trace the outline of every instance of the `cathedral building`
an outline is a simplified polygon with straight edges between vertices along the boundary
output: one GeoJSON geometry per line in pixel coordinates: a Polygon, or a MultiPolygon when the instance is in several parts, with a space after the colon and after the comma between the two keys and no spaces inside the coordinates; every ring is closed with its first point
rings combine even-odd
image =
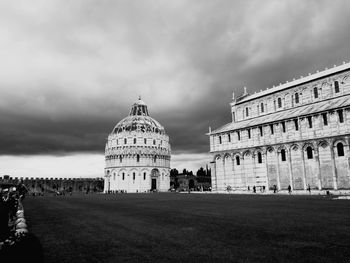
{"type": "Polygon", "coordinates": [[[333,190],[350,189],[350,77],[350,63],[343,63],[342,65],[306,76],[250,95],[245,88],[242,96],[233,99],[230,104],[231,108],[232,122],[208,133],[210,140],[210,151],[213,157],[211,162],[212,174],[212,190],[222,191],[230,189],[245,190],[255,187],[281,190],[286,189],[290,186],[292,190],[320,189],[329,189],[333,190]]]}
{"type": "Polygon", "coordinates": [[[105,149],[105,159],[106,163],[105,170],[105,180],[104,191],[145,192],[152,190],[161,191],[167,191],[170,187],[170,163],[171,151],[169,141],[169,137],[165,132],[164,127],[157,121],[149,116],[147,106],[140,98],[132,106],[129,116],[121,120],[114,128],[108,137],[105,149]]]}

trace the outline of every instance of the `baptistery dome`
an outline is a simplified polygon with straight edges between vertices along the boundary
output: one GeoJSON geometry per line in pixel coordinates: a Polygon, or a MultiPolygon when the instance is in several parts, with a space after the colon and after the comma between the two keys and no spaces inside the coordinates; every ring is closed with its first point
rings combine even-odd
{"type": "Polygon", "coordinates": [[[153,132],[163,134],[165,133],[164,127],[156,120],[149,116],[147,106],[140,98],[138,101],[133,104],[129,115],[123,119],[114,127],[113,132],[116,133],[120,133],[124,131],[134,131],[149,132],[153,132]]]}
{"type": "Polygon", "coordinates": [[[113,191],[140,192],[146,192],[150,190],[165,191],[169,189],[170,185],[170,151],[169,137],[165,132],[164,127],[157,121],[149,116],[147,105],[140,98],[132,106],[129,115],[117,123],[108,137],[106,144],[105,153],[106,166],[105,169],[105,192],[113,191]]]}

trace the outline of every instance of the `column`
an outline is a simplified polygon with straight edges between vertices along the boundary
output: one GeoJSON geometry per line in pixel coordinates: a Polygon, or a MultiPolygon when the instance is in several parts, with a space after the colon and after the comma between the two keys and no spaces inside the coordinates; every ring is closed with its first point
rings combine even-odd
{"type": "Polygon", "coordinates": [[[332,172],[333,184],[333,189],[336,190],[338,189],[337,174],[335,160],[334,146],[333,145],[331,141],[330,143],[331,159],[332,172]]]}
{"type": "Polygon", "coordinates": [[[300,146],[301,150],[302,163],[303,167],[302,171],[303,173],[303,182],[304,190],[308,189],[307,188],[306,175],[305,161],[304,156],[304,149],[301,147],[300,146]]]}
{"type": "Polygon", "coordinates": [[[236,174],[235,176],[234,163],[234,161],[232,153],[230,154],[231,162],[231,170],[232,174],[231,172],[232,180],[232,188],[236,188],[237,187],[235,179],[236,174]]]}
{"type": "Polygon", "coordinates": [[[224,155],[222,159],[223,169],[223,190],[226,191],[226,186],[227,188],[226,181],[226,171],[225,162],[226,156],[224,155]]]}
{"type": "Polygon", "coordinates": [[[276,173],[277,177],[277,189],[280,190],[281,190],[280,179],[280,174],[279,159],[279,154],[277,150],[276,151],[276,155],[277,167],[276,171],[277,169],[276,173]]]}
{"type": "Polygon", "coordinates": [[[247,188],[247,180],[245,170],[245,160],[243,154],[242,155],[240,158],[241,165],[244,167],[241,169],[244,180],[244,187],[247,188]]]}
{"type": "Polygon", "coordinates": [[[267,191],[268,189],[269,191],[269,183],[268,168],[268,162],[267,153],[267,149],[265,149],[265,158],[266,174],[267,182],[265,186],[267,191]]]}
{"type": "Polygon", "coordinates": [[[321,190],[322,188],[321,175],[320,168],[321,170],[320,166],[319,153],[318,148],[315,148],[315,157],[317,164],[317,170],[318,168],[317,172],[318,184],[318,189],[321,190]]]}
{"type": "Polygon", "coordinates": [[[256,172],[256,162],[255,153],[252,153],[253,168],[252,171],[253,169],[253,174],[255,182],[254,184],[257,188],[256,172]]]}
{"type": "Polygon", "coordinates": [[[213,181],[212,179],[212,189],[213,191],[215,187],[215,189],[216,191],[218,190],[217,187],[217,182],[216,169],[216,165],[215,161],[211,162],[210,161],[211,177],[213,179],[215,180],[213,181]],[[215,186],[214,186],[214,182],[216,183],[215,184],[215,186]]]}
{"type": "Polygon", "coordinates": [[[349,138],[347,137],[345,137],[345,140],[344,140],[346,144],[344,144],[344,153],[347,159],[348,163],[348,174],[350,174],[350,157],[349,138]]]}
{"type": "Polygon", "coordinates": [[[288,158],[289,174],[289,178],[291,189],[294,190],[293,183],[293,177],[292,168],[291,153],[292,150],[290,146],[289,149],[288,154],[288,158]]]}

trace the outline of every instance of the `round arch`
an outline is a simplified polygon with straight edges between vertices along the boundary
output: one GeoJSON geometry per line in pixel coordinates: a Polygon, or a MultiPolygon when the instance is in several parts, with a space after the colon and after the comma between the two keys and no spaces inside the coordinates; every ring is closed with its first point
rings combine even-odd
{"type": "Polygon", "coordinates": [[[287,154],[289,151],[287,147],[285,146],[287,145],[282,145],[278,147],[277,150],[278,153],[281,153],[282,149],[283,151],[284,149],[287,154]]]}
{"type": "Polygon", "coordinates": [[[300,149],[300,146],[297,144],[293,144],[290,146],[290,150],[292,151],[296,151],[300,149]]]}
{"type": "Polygon", "coordinates": [[[266,148],[266,152],[273,153],[271,152],[275,152],[275,148],[271,146],[269,146],[266,148]]]}
{"type": "Polygon", "coordinates": [[[306,148],[310,146],[314,152],[315,148],[314,144],[310,142],[307,142],[302,146],[302,150],[305,151],[306,151],[306,148]]]}

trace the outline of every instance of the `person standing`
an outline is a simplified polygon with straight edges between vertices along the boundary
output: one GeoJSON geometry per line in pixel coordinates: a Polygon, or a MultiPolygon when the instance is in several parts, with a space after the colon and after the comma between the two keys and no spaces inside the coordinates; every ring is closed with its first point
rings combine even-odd
{"type": "Polygon", "coordinates": [[[289,184],[288,188],[288,192],[290,195],[292,191],[291,190],[291,186],[289,184]]]}
{"type": "Polygon", "coordinates": [[[309,192],[310,195],[311,193],[311,188],[309,183],[307,189],[309,192]]]}

